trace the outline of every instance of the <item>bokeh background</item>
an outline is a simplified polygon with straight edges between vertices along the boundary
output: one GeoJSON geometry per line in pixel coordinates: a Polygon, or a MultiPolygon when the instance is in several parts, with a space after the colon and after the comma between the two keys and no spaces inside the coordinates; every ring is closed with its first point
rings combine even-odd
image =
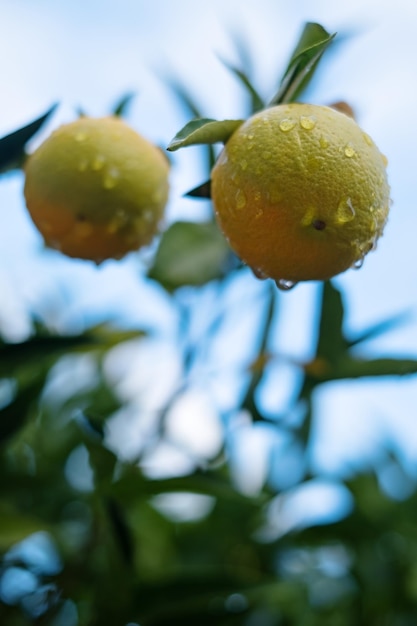
{"type": "MultiPolygon", "coordinates": [[[[415,69],[417,53],[413,44],[413,31],[417,8],[410,1],[333,3],[325,0],[315,2],[253,1],[202,2],[159,0],[149,3],[135,0],[74,2],[1,0],[2,32],[0,51],[3,62],[3,96],[0,102],[0,133],[5,134],[33,119],[57,101],[60,107],[34,145],[60,123],[74,119],[80,109],[95,116],[105,115],[120,97],[128,93],[137,94],[129,109],[128,122],[163,148],[190,117],[169,87],[176,79],[186,86],[206,116],[218,119],[244,116],[242,88],[219,59],[238,64],[238,45],[244,45],[253,62],[252,75],[257,88],[266,98],[274,93],[293,46],[306,20],[320,22],[329,32],[338,32],[338,43],[323,64],[307,95],[312,102],[327,104],[344,98],[354,108],[359,122],[388,157],[393,204],[389,223],[376,253],[368,256],[361,271],[350,271],[336,279],[348,301],[347,329],[355,331],[402,311],[411,313],[406,323],[377,340],[375,351],[414,356],[417,350],[415,236],[417,225],[414,207],[415,181],[415,147],[417,143],[415,69]]],[[[10,339],[24,338],[29,330],[29,313],[34,312],[61,330],[78,328],[105,317],[130,325],[156,325],[168,333],[176,326],[167,300],[161,290],[151,288],[141,280],[141,267],[135,254],[121,262],[108,262],[100,267],[67,259],[52,251],[44,251],[40,237],[26,215],[22,192],[23,174],[11,173],[1,181],[0,196],[3,217],[0,239],[1,329],[10,339]]],[[[325,391],[317,440],[326,452],[316,461],[327,468],[357,461],[374,452],[387,436],[395,438],[410,465],[417,456],[417,434],[414,411],[417,389],[414,380],[386,380],[382,382],[337,383],[325,391]]],[[[317,285],[304,283],[282,298],[279,337],[280,350],[299,360],[309,355],[317,285]]],[[[172,189],[167,222],[180,218],[201,219],[207,212],[207,204],[182,197],[185,192],[205,180],[204,163],[195,147],[173,155],[172,189]]],[[[229,335],[229,344],[237,347],[239,331],[229,335]]]]}
{"type": "MultiPolygon", "coordinates": [[[[80,111],[96,116],[106,115],[125,94],[134,94],[126,118],[135,129],[163,148],[191,117],[172,87],[181,83],[190,93],[204,115],[215,119],[238,118],[247,113],[243,89],[221,60],[239,65],[244,54],[255,86],[265,98],[272,97],[305,21],[317,22],[338,35],[334,48],[327,54],[304,99],[323,105],[345,99],[354,109],[358,121],[386,155],[393,202],[389,222],[376,251],[367,257],[362,268],[337,277],[334,282],[343,294],[346,308],[345,331],[353,335],[380,321],[404,312],[404,321],[362,348],[364,355],[417,358],[417,219],[414,207],[417,133],[415,72],[417,53],[414,43],[417,6],[407,0],[336,3],[331,0],[304,1],[140,0],[0,0],[1,27],[2,95],[0,102],[0,135],[7,134],[39,116],[55,102],[60,106],[30,146],[31,150],[59,124],[74,119],[80,111]]],[[[145,328],[153,334],[138,346],[124,345],[115,349],[105,363],[105,375],[129,405],[107,420],[106,444],[123,459],[133,459],[140,451],[148,477],[186,476],[197,459],[210,459],[220,451],[226,435],[234,484],[244,494],[255,495],[268,479],[279,489],[296,484],[303,471],[299,450],[287,446],[286,438],[261,424],[253,428],[247,415],[232,413],[245,380],[243,366],[253,353],[260,303],[265,296],[265,285],[244,271],[221,304],[228,320],[209,344],[203,342],[186,394],[179,393],[166,421],[166,438],[146,451],[153,433],[153,416],[181,387],[179,316],[164,288],[144,277],[153,249],[99,265],[69,259],[44,247],[24,208],[22,172],[10,172],[0,180],[0,332],[9,341],[21,341],[31,333],[33,316],[58,333],[76,333],[106,319],[125,329],[145,328]]],[[[363,470],[377,467],[388,450],[395,450],[405,472],[379,472],[380,484],[392,498],[401,500],[411,495],[417,478],[416,377],[386,377],[329,383],[315,395],[316,415],[310,457],[312,470],[321,476],[321,482],[293,499],[291,513],[281,519],[278,535],[301,520],[307,525],[310,512],[329,520],[342,518],[353,504],[345,491],[333,487],[334,476],[346,479],[363,470]]],[[[275,415],[288,410],[299,373],[293,365],[311,359],[316,339],[317,301],[322,286],[309,282],[281,295],[271,348],[279,357],[271,364],[259,390],[259,402],[266,414],[275,415]]],[[[172,155],[171,195],[165,225],[179,219],[202,221],[209,215],[210,203],[183,197],[186,192],[208,178],[202,150],[192,147],[172,155]]],[[[94,373],[89,360],[63,360],[57,367],[46,392],[52,404],[79,391],[94,373]]],[[[197,346],[215,320],[217,292],[207,289],[186,334],[197,346]]],[[[92,477],[85,448],[77,448],[66,465],[68,481],[80,491],[91,489],[92,477]]],[[[158,502],[175,520],[204,516],[206,503],[183,496],[158,502]]],[[[192,293],[184,292],[180,305],[191,308],[197,301],[192,293]]]]}

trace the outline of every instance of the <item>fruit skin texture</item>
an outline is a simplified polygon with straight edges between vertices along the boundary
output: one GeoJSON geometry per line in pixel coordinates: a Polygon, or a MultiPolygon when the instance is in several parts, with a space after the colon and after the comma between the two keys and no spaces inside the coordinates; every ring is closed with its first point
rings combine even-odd
{"type": "Polygon", "coordinates": [[[211,193],[218,223],[235,253],[261,277],[290,281],[325,280],[344,271],[355,264],[359,265],[381,235],[388,216],[390,201],[385,159],[368,135],[349,116],[324,106],[294,103],[275,106],[255,114],[238,128],[227,142],[212,171],[211,193]]]}
{"type": "Polygon", "coordinates": [[[52,133],[28,159],[25,168],[25,184],[24,191],[27,207],[34,223],[43,236],[48,246],[59,250],[67,256],[92,260],[99,263],[108,258],[118,258],[149,243],[157,232],[168,197],[168,184],[169,164],[162,151],[137,133],[118,117],[93,118],[82,117],[75,121],[60,127],[52,133]]]}

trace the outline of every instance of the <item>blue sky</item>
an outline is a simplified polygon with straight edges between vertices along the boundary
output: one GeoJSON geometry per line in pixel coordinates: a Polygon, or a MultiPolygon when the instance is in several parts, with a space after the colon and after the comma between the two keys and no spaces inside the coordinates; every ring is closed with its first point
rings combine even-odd
{"type": "MultiPolygon", "coordinates": [[[[361,271],[350,271],[336,279],[348,302],[348,327],[354,331],[406,309],[415,314],[408,324],[369,345],[368,352],[417,356],[417,220],[414,202],[416,184],[415,157],[417,141],[415,69],[417,65],[414,28],[417,6],[407,0],[338,3],[333,0],[301,1],[265,0],[214,0],[197,2],[188,0],[1,0],[2,34],[0,49],[3,70],[0,106],[0,134],[6,134],[40,115],[55,101],[61,105],[44,134],[60,123],[74,118],[78,107],[93,115],[104,115],[123,93],[132,91],[138,94],[130,110],[129,123],[154,142],[165,146],[187,119],[163,81],[163,76],[172,72],[191,88],[206,115],[217,119],[242,116],[241,90],[217,57],[238,60],[231,35],[238,32],[252,53],[257,86],[265,96],[271,95],[305,21],[319,21],[328,31],[339,31],[341,44],[322,69],[310,93],[311,101],[325,104],[344,98],[355,108],[359,122],[388,157],[393,203],[389,224],[376,252],[369,255],[361,271]]],[[[23,176],[12,174],[0,180],[0,204],[3,222],[0,231],[0,286],[3,296],[0,311],[0,328],[11,338],[23,337],[28,329],[28,310],[36,310],[59,329],[82,327],[88,322],[107,315],[128,324],[150,324],[167,330],[176,324],[166,296],[138,280],[139,268],[136,257],[120,263],[106,263],[100,269],[87,263],[71,261],[54,252],[43,253],[41,240],[28,218],[22,201],[23,176]]],[[[329,470],[374,449],[386,437],[396,437],[410,467],[417,457],[417,439],[414,426],[417,385],[414,379],[334,385],[316,399],[323,408],[317,430],[323,453],[317,456],[318,466],[329,470]]],[[[306,283],[281,298],[282,313],[276,343],[281,351],[301,358],[308,354],[317,286],[306,283]]],[[[193,148],[175,154],[168,219],[202,217],[203,205],[181,197],[183,192],[201,182],[204,172],[193,148]]],[[[283,368],[277,374],[291,381],[291,375],[283,368]]],[[[265,389],[265,403],[271,397],[265,389]]]]}

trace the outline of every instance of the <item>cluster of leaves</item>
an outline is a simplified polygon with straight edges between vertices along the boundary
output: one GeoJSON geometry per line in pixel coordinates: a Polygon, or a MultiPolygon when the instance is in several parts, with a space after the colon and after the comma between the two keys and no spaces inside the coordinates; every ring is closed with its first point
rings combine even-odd
{"type": "MultiPolygon", "coordinates": [[[[140,456],[130,462],[116,457],[106,437],[106,422],[124,404],[106,376],[103,364],[113,348],[126,341],[141,342],[145,331],[127,332],[104,324],[77,335],[62,336],[34,323],[33,336],[20,343],[0,342],[0,546],[3,556],[0,566],[0,622],[8,626],[96,626],[136,624],[143,626],[207,625],[226,626],[348,626],[414,625],[417,605],[417,541],[413,520],[417,502],[413,484],[408,498],[395,503],[381,491],[376,472],[360,475],[338,485],[349,493],[354,504],[350,513],[337,522],[304,526],[267,536],[263,531],[274,514],[276,518],[288,490],[274,488],[267,482],[257,495],[242,495],[232,480],[226,442],[221,454],[205,463],[194,462],[194,469],[180,477],[156,478],[147,473],[140,456]],[[184,522],[162,513],[156,504],[158,496],[185,494],[204,495],[208,508],[199,518],[184,522]],[[88,383],[67,394],[53,394],[50,390],[58,367],[67,359],[75,372],[78,360],[87,358],[95,374],[88,383]],[[30,550],[16,549],[23,540],[39,537],[41,532],[49,540],[59,556],[53,568],[45,555],[34,558],[30,550]],[[82,487],[72,475],[83,458],[78,474],[87,479],[82,487]]],[[[267,416],[257,394],[271,357],[271,333],[282,296],[272,284],[264,283],[266,307],[256,333],[259,337],[243,395],[236,401],[235,413],[244,411],[252,420],[284,431],[302,452],[302,470],[294,490],[315,480],[308,459],[315,413],[315,392],[333,380],[417,374],[417,360],[394,358],[359,358],[356,348],[400,323],[399,317],[384,321],[351,338],[344,330],[345,309],[342,294],[330,281],[320,291],[315,355],[308,364],[298,365],[300,377],[288,415],[298,408],[303,417],[296,424],[285,415],[267,416]]],[[[205,290],[213,288],[220,299],[242,270],[212,220],[204,223],[176,222],[163,234],[147,277],[169,292],[173,306],[180,308],[183,290],[192,290],[197,315],[205,290]]],[[[317,24],[307,24],[290,60],[273,103],[298,98],[334,37],[317,24]]],[[[204,119],[193,123],[174,140],[174,146],[208,142],[209,163],[213,161],[212,142],[224,139],[235,123],[204,119]]],[[[51,112],[0,141],[0,166],[4,172],[22,162],[26,144],[51,112]]],[[[266,105],[243,69],[228,65],[246,89],[252,112],[266,105]]],[[[183,340],[183,368],[186,373],[196,348],[183,340]]],[[[188,94],[178,85],[177,92],[194,115],[199,113],[188,94]]],[[[207,329],[206,341],[213,341],[218,326],[207,329]]],[[[401,464],[393,454],[387,461],[400,472],[401,464]]],[[[115,113],[122,113],[129,99],[123,99],[115,113]]],[[[162,410],[158,437],[164,438],[162,410]]]]}

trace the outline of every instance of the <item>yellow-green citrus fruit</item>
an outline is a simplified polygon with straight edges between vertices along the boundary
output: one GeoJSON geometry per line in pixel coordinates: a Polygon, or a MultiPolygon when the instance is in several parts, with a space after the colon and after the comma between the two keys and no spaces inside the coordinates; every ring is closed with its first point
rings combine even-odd
{"type": "Polygon", "coordinates": [[[162,151],[129,127],[124,121],[116,117],[95,118],[83,117],[56,129],[28,159],[25,168],[25,186],[24,191],[27,207],[32,219],[48,246],[54,248],[71,257],[94,260],[97,264],[108,258],[121,258],[127,253],[148,244],[156,234],[168,199],[168,184],[169,164],[162,151]]]}
{"type": "Polygon", "coordinates": [[[260,276],[273,278],[283,288],[299,281],[327,279],[363,262],[365,255],[374,248],[387,220],[390,202],[390,191],[386,174],[386,160],[370,138],[352,118],[329,107],[298,103],[272,107],[254,115],[241,125],[227,142],[212,171],[211,192],[217,219],[222,230],[236,254],[260,276]]]}

